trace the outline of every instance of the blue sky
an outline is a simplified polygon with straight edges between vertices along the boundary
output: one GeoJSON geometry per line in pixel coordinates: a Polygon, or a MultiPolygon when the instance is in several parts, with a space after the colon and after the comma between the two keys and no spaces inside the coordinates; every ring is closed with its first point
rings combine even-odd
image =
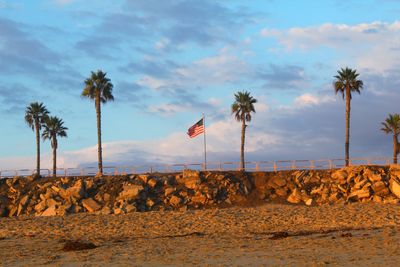
{"type": "MultiPolygon", "coordinates": [[[[248,89],[259,101],[247,134],[246,148],[248,160],[310,159],[343,157],[344,151],[344,103],[340,96],[335,96],[332,87],[333,77],[339,68],[348,66],[357,69],[365,85],[361,95],[354,95],[352,103],[351,156],[391,156],[391,138],[378,131],[388,113],[400,113],[400,84],[399,73],[400,39],[399,2],[387,0],[341,1],[336,0],[316,1],[286,0],[245,1],[177,0],[166,1],[146,0],[95,1],[91,0],[0,0],[0,119],[2,126],[0,133],[0,169],[17,168],[30,168],[34,167],[35,137],[23,120],[25,107],[32,101],[43,102],[53,115],[61,117],[69,129],[67,138],[59,141],[59,167],[71,167],[91,164],[96,161],[96,128],[94,104],[80,97],[84,80],[94,70],[103,69],[114,84],[114,101],[103,106],[103,127],[104,159],[107,164],[128,164],[198,162],[202,160],[202,138],[191,140],[185,134],[187,129],[205,113],[207,118],[208,148],[210,161],[239,160],[240,126],[229,114],[234,92],[248,89]]],[[[42,142],[43,166],[50,166],[51,155],[49,142],[42,142]]]]}

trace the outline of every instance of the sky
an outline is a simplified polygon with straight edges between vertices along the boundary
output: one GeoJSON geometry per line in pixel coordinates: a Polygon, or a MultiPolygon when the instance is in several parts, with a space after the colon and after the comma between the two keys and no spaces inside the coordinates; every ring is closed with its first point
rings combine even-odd
{"type": "MultiPolygon", "coordinates": [[[[112,1],[78,0],[0,0],[0,169],[34,168],[36,151],[35,134],[24,122],[25,108],[32,102],[43,102],[51,114],[63,119],[68,130],[68,138],[59,139],[58,166],[66,168],[94,165],[97,159],[97,141],[96,118],[94,103],[81,97],[85,79],[90,76],[91,71],[103,70],[114,85],[113,94],[116,101],[107,103],[102,108],[103,159],[106,165],[134,165],[203,162],[203,137],[190,139],[186,134],[188,128],[200,119],[204,112],[206,119],[207,153],[209,162],[239,161],[241,125],[232,117],[230,108],[236,92],[245,90],[258,100],[252,119],[246,130],[246,160],[257,161],[343,158],[345,135],[345,103],[340,95],[335,95],[332,85],[338,70],[345,67],[356,69],[364,83],[364,90],[352,97],[350,157],[390,157],[392,153],[392,138],[380,131],[382,121],[391,113],[400,113],[400,22],[398,18],[400,2],[393,0],[326,0],[322,1],[306,0],[172,0],[168,1],[148,0],[118,0],[112,1]]],[[[49,141],[41,141],[42,167],[51,167],[51,147],[49,141]]]]}

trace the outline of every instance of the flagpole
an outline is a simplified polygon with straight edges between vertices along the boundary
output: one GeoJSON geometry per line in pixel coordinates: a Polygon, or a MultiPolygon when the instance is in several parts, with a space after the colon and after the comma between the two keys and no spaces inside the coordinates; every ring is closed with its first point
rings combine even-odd
{"type": "Polygon", "coordinates": [[[204,133],[204,167],[206,171],[207,169],[207,161],[206,146],[206,131],[205,116],[203,112],[203,117],[204,133]]]}

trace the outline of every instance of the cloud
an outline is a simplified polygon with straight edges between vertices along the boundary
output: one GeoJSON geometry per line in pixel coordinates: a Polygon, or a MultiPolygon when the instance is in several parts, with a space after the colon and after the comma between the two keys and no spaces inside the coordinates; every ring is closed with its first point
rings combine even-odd
{"type": "Polygon", "coordinates": [[[292,65],[280,65],[270,64],[268,69],[261,69],[257,71],[256,78],[266,82],[264,87],[270,89],[296,89],[305,87],[308,83],[308,78],[306,77],[304,68],[298,66],[292,65]]]}
{"type": "Polygon", "coordinates": [[[399,50],[400,44],[399,40],[400,34],[400,21],[389,23],[376,21],[371,23],[362,23],[353,25],[343,24],[332,24],[328,23],[317,26],[307,27],[302,28],[298,27],[282,30],[266,28],[261,30],[261,36],[268,38],[272,38],[277,39],[281,46],[289,52],[298,49],[304,51],[308,51],[319,48],[327,48],[332,49],[341,54],[344,62],[354,62],[358,68],[362,68],[374,70],[382,72],[397,65],[400,57],[399,50]]]}
{"type": "Polygon", "coordinates": [[[332,102],[335,100],[333,95],[324,95],[320,96],[308,93],[305,93],[295,98],[294,103],[295,106],[302,107],[315,105],[319,105],[327,103],[332,102]]]}
{"type": "Polygon", "coordinates": [[[173,0],[168,2],[150,0],[146,1],[126,1],[118,11],[111,12],[106,16],[102,17],[100,22],[77,44],[77,48],[82,49],[88,54],[96,57],[100,54],[104,54],[108,51],[118,49],[132,49],[149,54],[180,51],[183,46],[194,44],[202,46],[212,46],[219,43],[234,43],[234,34],[240,32],[243,27],[252,23],[252,15],[245,10],[234,10],[214,1],[206,0],[200,2],[193,0],[173,0]],[[133,36],[136,40],[135,47],[132,47],[130,40],[133,36]],[[149,48],[150,43],[154,48],[149,48]],[[99,40],[98,43],[92,40],[99,40]]]}

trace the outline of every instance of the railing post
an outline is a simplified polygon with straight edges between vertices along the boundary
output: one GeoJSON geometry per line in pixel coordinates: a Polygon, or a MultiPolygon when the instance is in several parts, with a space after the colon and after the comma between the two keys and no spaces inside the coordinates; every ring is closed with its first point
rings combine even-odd
{"type": "Polygon", "coordinates": [[[275,161],[274,160],[274,164],[273,166],[275,173],[277,170],[277,165],[275,161]]]}
{"type": "Polygon", "coordinates": [[[333,167],[333,161],[332,160],[328,160],[329,164],[329,169],[331,169],[332,171],[333,167]]]}
{"type": "Polygon", "coordinates": [[[260,167],[259,169],[259,162],[256,162],[256,171],[259,171],[260,167]]]}
{"type": "Polygon", "coordinates": [[[292,162],[292,170],[295,170],[296,168],[296,162],[294,159],[292,162]]]}
{"type": "Polygon", "coordinates": [[[314,170],[315,168],[315,160],[311,160],[310,162],[310,166],[311,170],[314,170]]]}

